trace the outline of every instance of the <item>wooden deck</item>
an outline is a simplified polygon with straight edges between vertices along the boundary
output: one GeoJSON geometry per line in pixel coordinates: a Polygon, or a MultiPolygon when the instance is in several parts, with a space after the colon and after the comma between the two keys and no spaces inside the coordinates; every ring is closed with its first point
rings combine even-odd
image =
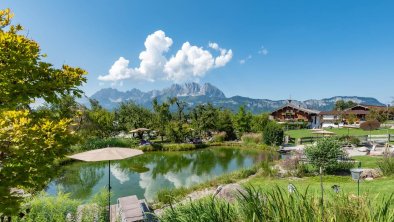
{"type": "MultiPolygon", "coordinates": [[[[144,213],[141,204],[144,204],[145,202],[144,200],[140,200],[135,196],[126,196],[128,197],[123,197],[118,199],[120,206],[122,206],[123,214],[122,214],[127,222],[143,221],[144,219],[144,213]]],[[[118,204],[116,204],[110,206],[110,222],[114,222],[121,221],[121,211],[118,204]]]]}
{"type": "MultiPolygon", "coordinates": [[[[117,222],[117,215],[119,214],[117,205],[115,204],[116,205],[111,205],[110,208],[110,222],[117,222]]],[[[120,217],[119,220],[120,222],[120,217]]]]}

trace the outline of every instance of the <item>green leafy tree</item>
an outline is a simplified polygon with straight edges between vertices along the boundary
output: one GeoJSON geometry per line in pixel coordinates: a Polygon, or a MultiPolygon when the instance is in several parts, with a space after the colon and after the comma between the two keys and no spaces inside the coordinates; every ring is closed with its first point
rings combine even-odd
{"type": "Polygon", "coordinates": [[[115,111],[116,113],[116,121],[118,122],[120,130],[126,131],[127,132],[133,129],[140,128],[150,128],[152,123],[153,114],[147,109],[134,103],[135,102],[130,102],[126,103],[122,103],[119,108],[115,111]]]}
{"type": "Polygon", "coordinates": [[[191,129],[189,125],[190,124],[182,124],[178,121],[173,120],[168,123],[166,127],[166,135],[170,141],[176,143],[180,143],[185,142],[186,138],[188,138],[189,137],[191,133],[191,129]]]}
{"type": "Polygon", "coordinates": [[[273,121],[269,121],[266,125],[263,131],[263,142],[268,145],[281,145],[283,142],[284,132],[283,127],[279,124],[273,121]]]}
{"type": "Polygon", "coordinates": [[[75,140],[70,125],[72,121],[66,118],[53,119],[52,116],[46,117],[41,112],[40,116],[28,106],[38,98],[42,98],[48,103],[58,103],[61,98],[67,95],[80,96],[82,92],[79,88],[86,80],[84,76],[86,72],[81,69],[64,65],[59,69],[42,60],[46,57],[41,53],[39,44],[20,33],[24,29],[19,25],[11,25],[13,15],[10,10],[0,10],[0,145],[0,217],[4,218],[18,213],[21,201],[21,197],[15,192],[15,188],[23,189],[29,192],[42,190],[48,181],[53,168],[53,163],[55,159],[63,156],[69,147],[75,140]]]}
{"type": "Polygon", "coordinates": [[[234,116],[234,123],[236,131],[240,134],[239,136],[246,132],[250,132],[251,130],[252,115],[251,113],[246,111],[244,106],[241,106],[239,109],[238,113],[234,116]]]}
{"type": "Polygon", "coordinates": [[[252,119],[252,123],[251,130],[253,132],[263,132],[263,131],[265,127],[268,123],[270,121],[269,119],[269,115],[267,113],[263,113],[259,115],[254,115],[252,119]]]}
{"type": "Polygon", "coordinates": [[[109,137],[114,136],[119,133],[119,127],[117,123],[116,124],[115,114],[113,111],[109,111],[99,105],[97,101],[93,100],[90,100],[91,104],[91,109],[86,111],[85,116],[86,114],[86,119],[84,125],[85,129],[89,135],[94,137],[105,138],[109,137]]]}
{"type": "Polygon", "coordinates": [[[166,126],[169,122],[171,119],[171,113],[169,109],[170,105],[170,103],[166,102],[164,102],[161,104],[160,105],[157,99],[158,98],[154,98],[153,103],[152,101],[153,105],[154,112],[153,123],[155,128],[158,132],[158,136],[159,134],[161,137],[162,142],[163,140],[164,135],[165,137],[166,126]]]}
{"type": "Polygon", "coordinates": [[[305,154],[312,165],[317,169],[321,168],[325,171],[331,171],[337,169],[339,164],[338,159],[346,155],[345,154],[339,142],[334,138],[322,138],[317,141],[315,145],[307,146],[305,150],[305,154]]]}
{"type": "Polygon", "coordinates": [[[218,112],[218,118],[217,127],[218,131],[224,132],[226,133],[225,138],[225,140],[232,140],[236,139],[235,129],[234,128],[232,120],[232,115],[233,115],[230,110],[224,110],[218,112]]]}
{"type": "Polygon", "coordinates": [[[335,102],[334,110],[337,110],[342,111],[346,109],[351,108],[357,105],[358,104],[350,100],[349,101],[339,100],[335,102]]]}

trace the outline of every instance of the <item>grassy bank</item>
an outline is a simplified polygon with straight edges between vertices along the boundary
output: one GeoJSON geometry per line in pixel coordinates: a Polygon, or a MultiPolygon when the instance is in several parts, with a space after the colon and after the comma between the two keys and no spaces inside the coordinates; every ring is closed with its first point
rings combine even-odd
{"type": "Polygon", "coordinates": [[[253,175],[261,175],[262,177],[267,176],[272,176],[274,173],[270,166],[270,161],[263,161],[251,167],[246,169],[242,169],[225,174],[215,178],[215,179],[186,188],[182,187],[173,189],[165,189],[161,190],[157,193],[157,197],[152,206],[155,208],[159,208],[163,206],[163,204],[168,204],[173,203],[179,201],[185,197],[192,192],[205,189],[206,188],[215,188],[220,185],[233,183],[238,182],[243,179],[247,178],[253,175]]]}
{"type": "MultiPolygon", "coordinates": [[[[295,138],[310,137],[315,137],[316,135],[317,134],[313,134],[311,130],[307,129],[302,129],[298,130],[290,130],[285,132],[285,134],[290,136],[291,137],[295,138]]],[[[370,135],[370,131],[365,131],[361,129],[349,129],[349,135],[352,136],[357,136],[370,135]]],[[[346,128],[335,128],[331,129],[325,129],[332,132],[339,136],[345,135],[348,135],[348,129],[346,128]]],[[[385,129],[380,129],[371,131],[372,136],[373,135],[382,135],[387,134],[387,130],[385,129]]],[[[389,129],[389,134],[394,134],[394,129],[389,129]]]]}
{"type": "MultiPolygon", "coordinates": [[[[248,178],[249,176],[253,175],[255,176],[251,178],[243,185],[255,187],[264,191],[268,191],[276,186],[282,189],[286,189],[290,183],[295,185],[302,192],[308,191],[312,196],[316,195],[319,196],[321,191],[320,188],[320,176],[314,176],[299,178],[294,177],[280,178],[275,176],[275,171],[270,167],[273,163],[266,162],[264,161],[254,166],[250,169],[236,171],[232,173],[223,175],[211,181],[193,186],[189,188],[180,188],[169,190],[163,190],[158,193],[157,202],[159,207],[160,205],[167,204],[171,201],[176,202],[185,197],[190,193],[194,191],[201,190],[205,188],[215,188],[220,185],[238,182],[242,179],[248,178]]],[[[388,194],[392,193],[392,185],[394,181],[394,176],[383,177],[368,181],[362,181],[360,184],[360,194],[369,198],[377,200],[381,200],[388,194]]],[[[340,186],[341,192],[353,195],[357,195],[357,183],[351,179],[350,173],[344,176],[327,175],[323,176],[324,195],[332,195],[334,192],[331,186],[336,185],[340,186]]],[[[363,156],[353,158],[362,163],[362,168],[376,168],[379,167],[377,163],[382,157],[363,156]]]]}
{"type": "Polygon", "coordinates": [[[394,206],[393,195],[389,194],[378,203],[366,197],[362,197],[358,198],[344,193],[332,194],[332,197],[324,201],[322,206],[319,196],[311,195],[309,191],[302,192],[297,189],[291,193],[285,189],[275,186],[269,188],[269,192],[249,185],[243,193],[239,193],[235,202],[228,202],[222,199],[206,198],[166,209],[159,219],[164,222],[169,221],[173,222],[190,221],[287,221],[291,222],[312,221],[385,221],[394,221],[394,211],[392,210],[394,206]]]}

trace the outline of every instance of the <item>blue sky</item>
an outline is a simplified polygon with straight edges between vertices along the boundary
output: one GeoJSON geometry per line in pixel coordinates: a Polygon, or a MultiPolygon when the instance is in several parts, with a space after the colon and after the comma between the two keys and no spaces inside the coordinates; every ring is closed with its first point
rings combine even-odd
{"type": "Polygon", "coordinates": [[[80,66],[89,72],[88,81],[84,88],[88,96],[103,87],[113,87],[123,91],[133,88],[138,88],[142,90],[160,89],[176,82],[192,81],[209,82],[223,90],[227,96],[240,95],[255,98],[286,99],[290,96],[295,99],[323,98],[340,95],[351,95],[377,97],[383,103],[389,102],[394,94],[394,1],[282,1],[190,1],[184,0],[158,1],[71,1],[35,1],[1,0],[1,8],[11,7],[15,14],[14,21],[22,24],[28,31],[29,36],[39,42],[42,48],[42,52],[48,54],[47,61],[59,66],[64,63],[74,66],[80,66]],[[144,56],[140,59],[141,51],[144,56]]]}

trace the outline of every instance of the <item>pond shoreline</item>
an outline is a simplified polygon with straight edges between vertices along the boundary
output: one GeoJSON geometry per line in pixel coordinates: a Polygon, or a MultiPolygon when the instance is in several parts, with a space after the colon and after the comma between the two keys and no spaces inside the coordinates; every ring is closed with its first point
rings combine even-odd
{"type": "MultiPolygon", "coordinates": [[[[160,151],[162,152],[183,151],[190,151],[194,150],[210,148],[215,147],[235,147],[241,149],[247,148],[248,149],[256,149],[270,151],[276,150],[276,148],[263,144],[256,144],[250,143],[246,144],[241,142],[228,141],[230,142],[222,142],[204,143],[200,144],[178,143],[180,144],[174,143],[155,143],[152,145],[146,145],[135,147],[123,147],[126,148],[140,149],[144,152],[156,152],[160,151]]],[[[78,160],[72,159],[65,156],[65,157],[55,160],[55,167],[61,166],[65,166],[79,161],[78,160]]],[[[71,153],[67,155],[71,155],[75,153],[71,153]]]]}

